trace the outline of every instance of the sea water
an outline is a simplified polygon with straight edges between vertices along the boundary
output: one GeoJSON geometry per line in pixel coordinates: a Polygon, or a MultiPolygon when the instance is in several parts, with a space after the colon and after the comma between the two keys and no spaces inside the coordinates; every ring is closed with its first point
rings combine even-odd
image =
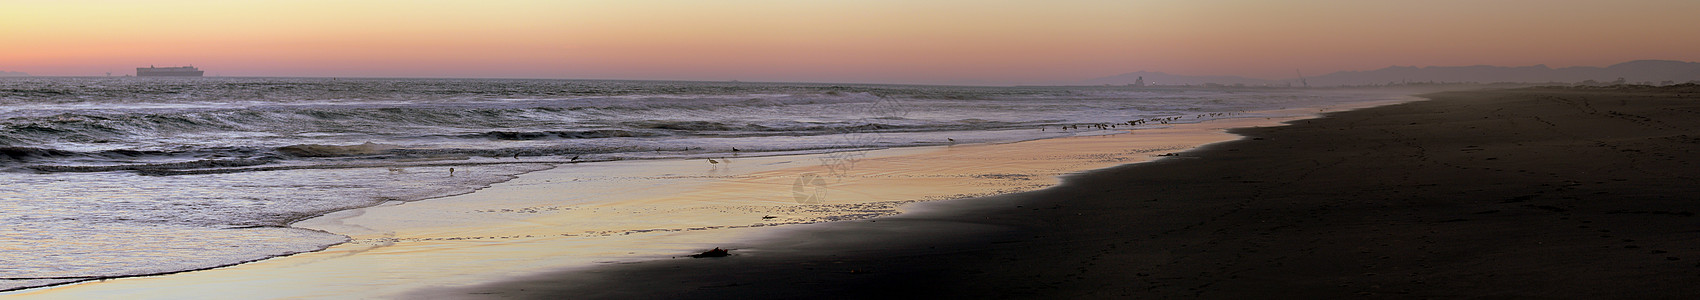
{"type": "Polygon", "coordinates": [[[412,201],[465,193],[560,163],[596,161],[810,153],[966,143],[992,143],[1095,134],[1228,117],[1249,117],[1251,112],[1292,107],[1310,107],[1369,100],[1359,94],[1288,89],[1228,89],[1100,87],[975,87],[762,83],[470,79],[191,78],[0,78],[0,227],[0,290],[203,269],[310,251],[349,241],[338,234],[290,227],[292,222],[330,212],[394,201],[412,201]]]}

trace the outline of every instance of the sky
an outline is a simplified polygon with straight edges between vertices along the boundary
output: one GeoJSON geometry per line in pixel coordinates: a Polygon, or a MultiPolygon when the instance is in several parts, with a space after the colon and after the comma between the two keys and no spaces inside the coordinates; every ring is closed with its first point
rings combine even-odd
{"type": "Polygon", "coordinates": [[[1502,65],[1603,66],[1638,59],[1700,60],[1700,0],[1571,1],[1567,0],[1384,1],[1332,0],[1265,1],[1261,0],[1113,1],[1081,0],[1025,1],[985,0],[772,0],[662,1],[647,0],[465,1],[313,0],[0,0],[0,70],[43,76],[133,75],[135,67],[195,65],[212,76],[533,78],[955,84],[1030,84],[1063,83],[1138,71],[1155,71],[1188,75],[1235,75],[1271,79],[1294,77],[1295,69],[1310,74],[1400,66],[1502,65]]]}

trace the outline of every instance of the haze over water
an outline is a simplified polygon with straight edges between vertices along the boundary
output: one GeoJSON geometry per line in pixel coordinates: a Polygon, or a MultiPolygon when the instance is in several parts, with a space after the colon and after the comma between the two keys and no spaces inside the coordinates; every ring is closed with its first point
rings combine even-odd
{"type": "Polygon", "coordinates": [[[879,1],[555,1],[509,0],[448,3],[381,0],[268,2],[187,0],[145,1],[11,1],[0,6],[0,68],[40,76],[130,75],[135,67],[195,65],[217,76],[529,78],[961,84],[1007,85],[1066,83],[1142,70],[1188,75],[1234,75],[1265,79],[1294,78],[1296,69],[1310,75],[1398,66],[1601,66],[1641,59],[1700,61],[1700,25],[1690,12],[1700,11],[1700,2],[1680,0],[1592,1],[1347,1],[1343,0],[1267,1],[879,1]]]}

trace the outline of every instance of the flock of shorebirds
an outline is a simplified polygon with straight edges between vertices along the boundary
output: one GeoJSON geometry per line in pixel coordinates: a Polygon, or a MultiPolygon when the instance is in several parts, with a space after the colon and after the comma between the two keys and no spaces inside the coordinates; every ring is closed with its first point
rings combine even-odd
{"type": "MultiPolygon", "coordinates": [[[[1079,130],[1083,124],[1090,129],[1098,129],[1103,130],[1112,129],[1116,129],[1124,124],[1131,127],[1139,125],[1155,123],[1160,124],[1168,124],[1173,121],[1181,120],[1186,116],[1174,116],[1173,117],[1142,119],[1132,120],[1120,123],[1099,123],[1081,124],[1061,125],[1059,129],[1066,130],[1079,130]]],[[[1222,116],[1237,115],[1241,112],[1223,112],[1221,113],[1214,113],[1200,114],[1193,116],[1194,118],[1217,117],[1222,116]]],[[[1042,132],[1048,128],[1041,128],[1042,132]]]]}
{"type": "MultiPolygon", "coordinates": [[[[1084,125],[1090,129],[1108,130],[1109,129],[1117,129],[1124,124],[1129,127],[1152,123],[1161,124],[1168,124],[1173,121],[1181,120],[1186,116],[1171,116],[1173,117],[1141,119],[1133,120],[1120,123],[1101,123],[1081,124],[1061,125],[1060,130],[1078,130],[1084,125]]],[[[1215,117],[1241,114],[1238,112],[1220,112],[1220,113],[1195,114],[1194,118],[1215,117]]],[[[723,162],[731,162],[726,157],[720,157],[719,159],[709,158],[706,161],[712,165],[717,166],[723,162]]],[[[387,167],[388,171],[392,174],[397,174],[406,173],[405,168],[399,167],[387,167]]],[[[569,162],[578,162],[582,157],[576,155],[569,159],[569,162]]],[[[455,172],[455,168],[449,168],[448,175],[452,177],[455,172]]],[[[947,138],[947,143],[954,144],[957,142],[954,138],[947,138]]],[[[731,152],[741,152],[741,149],[732,146],[731,152]]],[[[520,154],[516,153],[513,158],[520,159],[520,154]]],[[[1048,128],[1040,127],[1041,131],[1045,131],[1048,128]]]]}

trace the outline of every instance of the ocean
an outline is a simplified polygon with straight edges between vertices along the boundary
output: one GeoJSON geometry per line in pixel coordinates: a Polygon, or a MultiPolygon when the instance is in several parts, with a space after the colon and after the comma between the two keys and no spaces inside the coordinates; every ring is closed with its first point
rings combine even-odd
{"type": "Polygon", "coordinates": [[[532,172],[568,163],[824,153],[903,147],[1008,142],[1072,136],[1110,134],[1220,118],[1259,117],[1259,111],[1382,100],[1349,91],[1244,88],[1240,89],[1097,87],[982,87],[779,83],[468,79],[196,78],[27,78],[0,78],[0,226],[6,227],[0,242],[0,290],[204,269],[311,251],[350,241],[337,233],[289,227],[293,222],[332,212],[392,202],[407,202],[467,193],[532,172]]]}

